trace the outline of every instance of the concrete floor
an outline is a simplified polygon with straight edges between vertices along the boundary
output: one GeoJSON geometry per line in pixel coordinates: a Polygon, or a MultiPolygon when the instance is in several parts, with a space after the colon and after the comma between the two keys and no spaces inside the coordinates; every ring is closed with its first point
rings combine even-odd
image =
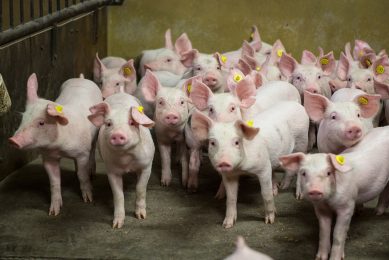
{"type": "MultiPolygon", "coordinates": [[[[125,181],[126,218],[124,227],[119,230],[111,228],[113,213],[112,196],[102,161],[98,160],[98,173],[93,181],[94,191],[94,203],[86,204],[82,202],[78,183],[71,160],[62,160],[62,191],[64,207],[58,217],[48,216],[49,201],[50,197],[48,179],[39,159],[8,176],[0,185],[0,258],[32,258],[135,259],[221,259],[234,251],[234,242],[238,235],[243,235],[250,246],[277,259],[314,259],[318,241],[318,225],[310,202],[294,200],[292,188],[282,192],[276,198],[277,215],[275,224],[267,226],[264,222],[264,211],[257,180],[249,178],[242,178],[238,202],[238,222],[232,229],[226,230],[221,227],[225,210],[225,202],[213,198],[220,180],[206,159],[202,167],[199,191],[195,194],[187,194],[180,184],[177,169],[174,170],[174,181],[169,188],[159,186],[160,165],[157,157],[154,170],[148,186],[147,201],[147,220],[137,220],[134,216],[135,176],[127,175],[125,181]]],[[[382,216],[374,216],[375,202],[371,202],[358,216],[354,216],[346,245],[346,259],[389,259],[389,216],[388,212],[382,216]]]]}

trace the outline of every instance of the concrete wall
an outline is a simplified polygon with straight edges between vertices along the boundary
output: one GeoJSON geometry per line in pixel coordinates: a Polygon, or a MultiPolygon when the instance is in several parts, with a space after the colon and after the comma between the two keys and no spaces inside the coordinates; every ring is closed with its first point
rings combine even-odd
{"type": "Polygon", "coordinates": [[[98,15],[96,18],[93,13],[59,27],[54,35],[51,31],[47,31],[29,38],[7,47],[1,46],[0,51],[0,70],[7,87],[12,100],[12,107],[10,112],[0,117],[0,180],[5,177],[14,170],[21,167],[32,159],[36,157],[36,153],[15,150],[8,145],[7,140],[19,126],[21,119],[20,112],[25,111],[26,89],[26,83],[28,78],[31,73],[35,72],[38,77],[39,88],[38,95],[44,98],[54,100],[58,95],[60,86],[67,79],[73,77],[78,77],[79,73],[84,73],[87,78],[92,78],[92,69],[94,56],[97,51],[103,56],[106,55],[107,47],[107,31],[106,24],[107,16],[106,7],[97,11],[98,15]]]}
{"type": "Polygon", "coordinates": [[[163,35],[166,29],[171,27],[174,39],[183,32],[187,32],[194,46],[202,52],[228,51],[239,48],[243,40],[249,38],[251,25],[256,24],[264,41],[271,43],[280,38],[289,52],[300,58],[303,49],[309,49],[317,52],[317,47],[322,46],[325,51],[334,50],[337,56],[347,41],[352,41],[356,38],[367,40],[376,51],[385,48],[389,48],[389,25],[388,21],[389,1],[385,0],[295,0],[259,0],[255,1],[243,0],[219,0],[215,1],[205,0],[126,0],[123,7],[109,8],[108,54],[126,57],[136,57],[142,50],[162,47],[164,43],[163,35]]]}

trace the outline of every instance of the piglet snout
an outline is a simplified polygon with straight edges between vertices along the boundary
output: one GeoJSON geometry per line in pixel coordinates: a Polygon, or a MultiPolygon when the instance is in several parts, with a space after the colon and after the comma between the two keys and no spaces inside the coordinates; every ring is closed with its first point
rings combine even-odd
{"type": "Polygon", "coordinates": [[[180,116],[178,114],[174,113],[170,113],[165,116],[165,120],[166,124],[172,125],[176,125],[180,120],[180,116]]]}
{"type": "Polygon", "coordinates": [[[353,127],[350,127],[346,129],[346,133],[345,134],[347,139],[352,140],[354,140],[360,138],[362,134],[362,132],[361,128],[356,126],[351,126],[353,127]]]}
{"type": "Polygon", "coordinates": [[[318,94],[318,90],[315,88],[310,88],[312,87],[306,89],[306,90],[311,93],[318,94]]]}
{"type": "Polygon", "coordinates": [[[22,146],[17,138],[14,136],[15,137],[10,137],[8,140],[9,144],[15,148],[20,149],[22,148],[22,146]]]}
{"type": "Polygon", "coordinates": [[[208,85],[206,86],[212,87],[216,86],[218,82],[216,77],[215,77],[211,75],[207,75],[203,80],[204,84],[208,85]]]}
{"type": "Polygon", "coordinates": [[[310,190],[308,194],[311,199],[317,200],[322,198],[323,194],[321,191],[317,190],[310,190]]]}
{"type": "Polygon", "coordinates": [[[228,172],[232,170],[232,165],[229,163],[224,161],[220,163],[217,166],[217,170],[221,172],[228,172]]]}
{"type": "Polygon", "coordinates": [[[118,146],[125,145],[128,141],[127,137],[122,133],[118,132],[117,132],[113,134],[112,134],[110,138],[110,141],[111,145],[118,146]]]}

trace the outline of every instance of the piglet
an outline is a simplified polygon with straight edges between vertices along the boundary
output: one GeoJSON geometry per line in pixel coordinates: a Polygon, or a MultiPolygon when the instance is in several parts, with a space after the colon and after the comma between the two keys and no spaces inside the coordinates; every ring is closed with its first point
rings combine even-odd
{"type": "Polygon", "coordinates": [[[323,96],[305,91],[304,96],[304,105],[311,119],[315,122],[320,123],[317,138],[317,143],[319,152],[328,153],[339,153],[346,149],[358,143],[373,127],[372,121],[380,106],[380,95],[370,95],[360,90],[352,89],[341,89],[336,92],[330,100],[323,96]],[[337,103],[335,100],[339,100],[337,103]]]}
{"type": "Polygon", "coordinates": [[[60,167],[60,160],[64,157],[74,159],[80,184],[83,199],[85,202],[92,201],[92,186],[90,180],[90,176],[95,170],[95,138],[97,131],[96,127],[88,121],[87,117],[89,113],[88,108],[94,104],[102,101],[102,96],[100,91],[96,84],[89,80],[78,78],[70,79],[62,83],[60,95],[54,102],[40,98],[37,96],[38,84],[36,75],[32,74],[29,78],[27,84],[27,97],[26,110],[23,114],[23,118],[21,124],[16,132],[9,140],[10,144],[19,149],[35,149],[39,151],[42,156],[44,167],[49,177],[51,192],[51,203],[49,211],[49,215],[58,215],[62,205],[60,167]]]}
{"type": "Polygon", "coordinates": [[[133,58],[127,61],[122,58],[118,57],[105,57],[104,59],[100,60],[97,53],[94,62],[94,80],[101,88],[103,99],[113,94],[118,92],[123,91],[129,94],[133,94],[136,89],[137,80],[135,68],[133,58]]]}
{"type": "Polygon", "coordinates": [[[142,91],[145,100],[154,104],[155,108],[154,114],[155,128],[155,132],[161,157],[162,171],[161,183],[164,187],[170,185],[172,176],[171,171],[171,148],[173,143],[177,143],[180,158],[182,167],[182,184],[186,187],[188,176],[188,165],[187,150],[185,142],[184,133],[185,126],[189,115],[188,93],[188,89],[186,86],[182,88],[169,88],[162,86],[154,74],[148,70],[145,76],[142,91]]]}
{"type": "Polygon", "coordinates": [[[296,172],[300,176],[303,194],[305,198],[312,202],[318,219],[320,228],[319,237],[319,247],[315,259],[327,259],[330,253],[330,259],[345,259],[344,249],[347,233],[356,204],[362,204],[379,196],[377,208],[377,214],[383,214],[389,203],[389,164],[387,158],[389,158],[389,127],[379,127],[370,131],[361,142],[352,148],[346,150],[340,155],[320,153],[304,155],[302,152],[280,157],[281,164],[285,169],[296,172]],[[333,243],[331,248],[331,230],[333,213],[337,214],[333,235],[333,243]]]}
{"type": "Polygon", "coordinates": [[[92,114],[87,117],[96,127],[100,127],[98,142],[100,154],[105,164],[110,185],[112,190],[114,203],[114,213],[113,228],[120,228],[124,225],[125,214],[122,176],[126,173],[133,172],[137,174],[136,197],[135,216],[139,219],[146,219],[146,190],[148,181],[150,176],[155,149],[149,128],[153,126],[154,122],[143,113],[143,108],[136,98],[125,93],[117,93],[106,98],[104,102],[95,105],[89,108],[92,114]]]}
{"type": "Polygon", "coordinates": [[[247,246],[246,242],[242,236],[238,236],[236,243],[236,249],[233,254],[230,255],[223,260],[272,260],[272,258],[262,253],[256,251],[247,246]]]}

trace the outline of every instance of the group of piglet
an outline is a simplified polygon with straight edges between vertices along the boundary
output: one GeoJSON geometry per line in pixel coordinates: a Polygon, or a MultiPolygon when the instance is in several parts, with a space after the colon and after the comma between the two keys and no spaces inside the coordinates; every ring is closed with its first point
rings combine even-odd
{"type": "MultiPolygon", "coordinates": [[[[138,73],[141,78],[138,84],[133,59],[127,61],[118,57],[94,58],[94,82],[81,77],[67,80],[61,87],[60,95],[54,102],[39,98],[37,94],[38,86],[36,74],[31,74],[27,84],[27,102],[21,125],[13,137],[8,140],[18,149],[38,149],[50,180],[51,196],[50,215],[58,215],[62,204],[59,161],[63,157],[74,158],[84,202],[92,201],[92,185],[89,177],[95,172],[95,149],[96,143],[106,167],[109,182],[113,193],[114,211],[113,228],[120,228],[124,225],[125,213],[122,175],[129,172],[137,173],[135,216],[140,219],[146,218],[146,188],[151,173],[155,148],[150,128],[154,128],[155,137],[161,160],[161,184],[168,187],[172,179],[172,150],[176,151],[182,167],[181,183],[190,192],[195,192],[199,184],[198,176],[203,153],[207,154],[212,165],[222,178],[216,197],[220,199],[226,198],[226,211],[223,227],[232,228],[237,218],[237,201],[239,177],[248,174],[258,177],[265,210],[265,223],[274,223],[276,212],[274,200],[279,188],[287,189],[296,174],[296,194],[297,199],[304,198],[312,202],[320,225],[319,246],[316,259],[344,259],[344,246],[350,222],[356,207],[379,196],[377,214],[383,214],[389,203],[389,127],[377,127],[388,123],[389,117],[389,73],[389,60],[385,51],[377,53],[365,42],[357,39],[353,49],[347,43],[338,61],[330,51],[327,55],[320,47],[318,56],[305,49],[299,64],[287,51],[279,39],[272,46],[261,41],[257,28],[254,26],[250,42],[244,41],[240,49],[226,53],[204,54],[193,48],[188,36],[184,33],[173,43],[170,30],[165,33],[165,48],[142,51],[138,73]],[[286,172],[282,182],[277,182],[273,171],[282,169],[286,172]],[[331,227],[333,211],[337,215],[333,235],[333,244],[331,248],[331,227]],[[319,153],[309,154],[316,146],[319,153]]],[[[244,245],[242,238],[237,245],[244,245]]]]}

